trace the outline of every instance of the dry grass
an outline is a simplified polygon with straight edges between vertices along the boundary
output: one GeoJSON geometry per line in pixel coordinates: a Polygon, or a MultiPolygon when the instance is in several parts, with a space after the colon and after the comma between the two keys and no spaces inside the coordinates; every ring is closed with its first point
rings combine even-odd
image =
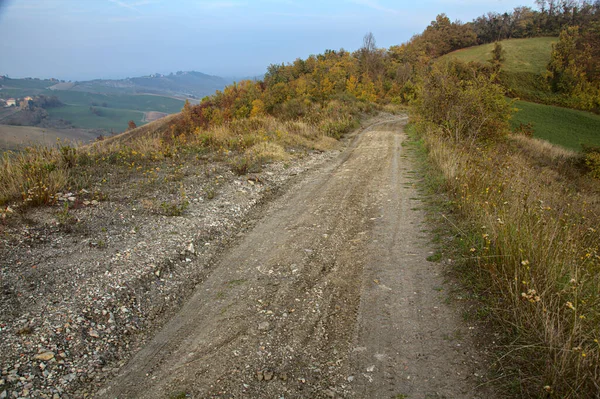
{"type": "Polygon", "coordinates": [[[471,260],[479,278],[489,287],[494,314],[512,341],[503,348],[504,355],[497,361],[501,373],[513,382],[514,394],[524,397],[577,398],[595,397],[600,390],[600,239],[598,228],[600,224],[600,184],[581,173],[577,155],[543,142],[522,137],[515,137],[487,148],[463,147],[441,138],[431,131],[425,135],[430,158],[445,177],[445,184],[470,232],[464,234],[471,260]]]}
{"type": "Polygon", "coordinates": [[[70,172],[68,166],[61,157],[61,152],[54,148],[48,148],[41,146],[27,148],[24,152],[15,153],[9,152],[4,153],[0,159],[0,205],[20,200],[29,205],[36,205],[54,202],[54,195],[65,187],[69,179],[70,172]]]}
{"type": "MultiPolygon", "coordinates": [[[[204,129],[197,128],[193,133],[172,137],[170,124],[177,119],[178,115],[167,117],[128,132],[77,148],[59,144],[55,147],[30,147],[22,152],[5,154],[0,160],[0,205],[16,204],[29,205],[51,204],[55,202],[55,194],[81,187],[82,182],[88,175],[98,175],[116,168],[130,174],[145,170],[154,163],[175,157],[184,157],[210,153],[228,162],[236,172],[243,174],[268,162],[286,160],[293,154],[300,154],[306,149],[326,150],[334,147],[337,140],[330,137],[320,126],[328,122],[327,129],[345,129],[353,122],[345,119],[329,118],[314,124],[297,121],[282,121],[272,117],[263,117],[235,120],[229,123],[204,129]]],[[[92,176],[96,181],[100,180],[103,176],[92,176]]]]}

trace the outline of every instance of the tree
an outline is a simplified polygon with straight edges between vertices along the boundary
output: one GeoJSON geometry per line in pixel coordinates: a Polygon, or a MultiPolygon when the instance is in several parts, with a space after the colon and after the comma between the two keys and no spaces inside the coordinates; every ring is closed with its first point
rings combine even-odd
{"type": "Polygon", "coordinates": [[[363,67],[364,72],[368,75],[372,72],[375,55],[377,49],[376,46],[376,41],[374,36],[372,32],[368,32],[363,38],[363,46],[359,50],[360,60],[362,61],[363,67]]]}
{"type": "Polygon", "coordinates": [[[126,130],[132,130],[136,128],[137,128],[137,127],[136,123],[132,120],[131,119],[128,123],[128,129],[126,130]]]}
{"type": "Polygon", "coordinates": [[[505,52],[502,47],[502,46],[499,42],[495,42],[494,44],[494,48],[492,51],[492,58],[490,61],[494,70],[494,71],[499,72],[502,64],[505,60],[505,52]]]}

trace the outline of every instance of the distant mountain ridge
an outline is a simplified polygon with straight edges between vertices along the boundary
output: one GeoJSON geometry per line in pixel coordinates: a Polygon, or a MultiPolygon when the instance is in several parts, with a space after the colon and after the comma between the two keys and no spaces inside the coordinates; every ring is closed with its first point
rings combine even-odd
{"type": "Polygon", "coordinates": [[[20,97],[43,94],[46,90],[59,91],[71,91],[104,94],[152,94],[173,97],[199,99],[212,94],[217,90],[222,90],[229,84],[238,79],[216,76],[194,71],[179,71],[175,73],[165,74],[158,73],[145,76],[117,79],[97,79],[85,81],[67,81],[55,79],[23,78],[10,78],[6,76],[0,76],[0,98],[20,97]]]}
{"type": "Polygon", "coordinates": [[[112,80],[99,79],[89,81],[77,82],[70,90],[90,92],[107,93],[140,94],[144,93],[176,96],[198,98],[213,94],[216,90],[222,90],[232,80],[195,71],[179,71],[179,72],[168,74],[154,74],[140,77],[112,80]]]}

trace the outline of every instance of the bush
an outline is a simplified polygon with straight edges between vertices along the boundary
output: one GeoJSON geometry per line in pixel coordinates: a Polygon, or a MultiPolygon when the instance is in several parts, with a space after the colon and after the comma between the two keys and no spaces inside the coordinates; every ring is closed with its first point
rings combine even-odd
{"type": "Polygon", "coordinates": [[[589,171],[589,174],[596,179],[600,179],[600,147],[594,146],[587,146],[583,145],[584,160],[586,165],[589,171]]]}
{"type": "Polygon", "coordinates": [[[425,77],[419,91],[419,97],[416,103],[416,111],[421,120],[438,125],[441,129],[442,134],[458,142],[473,143],[478,140],[487,140],[502,137],[509,131],[509,121],[511,113],[511,105],[505,100],[503,88],[493,82],[493,78],[486,68],[458,61],[451,61],[447,63],[436,64],[425,77]]]}

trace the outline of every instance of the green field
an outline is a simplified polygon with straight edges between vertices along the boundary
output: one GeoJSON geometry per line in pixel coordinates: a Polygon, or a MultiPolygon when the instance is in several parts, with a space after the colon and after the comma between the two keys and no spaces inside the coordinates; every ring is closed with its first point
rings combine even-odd
{"type": "Polygon", "coordinates": [[[105,129],[109,131],[121,132],[127,128],[129,120],[133,120],[138,126],[143,125],[144,112],[154,111],[169,114],[180,112],[184,105],[184,101],[169,97],[154,95],[108,94],[60,90],[48,90],[43,87],[57,82],[20,79],[8,81],[12,86],[8,88],[4,87],[0,93],[0,97],[22,97],[26,95],[36,95],[43,94],[49,96],[56,96],[66,105],[58,108],[51,108],[47,110],[51,118],[56,119],[60,118],[72,122],[74,127],[89,129],[105,129]],[[98,110],[101,115],[96,115],[89,109],[93,106],[98,110]]]}
{"type": "Polygon", "coordinates": [[[126,130],[128,126],[128,121],[133,120],[139,126],[144,124],[142,121],[144,113],[140,111],[133,110],[96,107],[99,111],[101,115],[99,116],[91,112],[88,105],[68,105],[61,107],[48,109],[50,116],[54,119],[60,118],[66,120],[71,121],[74,127],[93,129],[106,129],[107,131],[122,132],[126,130]]]}
{"type": "MultiPolygon", "coordinates": [[[[537,37],[539,38],[516,39],[505,40],[500,42],[505,52],[505,60],[501,68],[507,72],[527,72],[536,74],[540,74],[544,72],[549,61],[553,43],[557,42],[558,38],[554,37],[537,37]]],[[[492,51],[495,45],[492,43],[458,50],[441,57],[441,59],[448,59],[452,58],[462,60],[467,62],[474,61],[485,63],[492,58],[492,51]]]]}
{"type": "Polygon", "coordinates": [[[106,94],[72,91],[49,91],[46,95],[56,95],[63,103],[71,105],[90,106],[95,102],[100,107],[104,102],[110,108],[115,108],[127,110],[144,111],[155,111],[167,113],[173,113],[180,112],[184,105],[184,101],[175,99],[168,97],[149,95],[132,95],[106,94]]]}
{"type": "Polygon", "coordinates": [[[515,107],[520,110],[515,113],[511,121],[512,127],[514,128],[518,127],[520,123],[532,123],[534,131],[534,136],[565,147],[580,151],[582,144],[596,146],[600,146],[600,116],[592,113],[565,108],[553,106],[538,104],[522,101],[515,101],[515,107]]]}
{"type": "Polygon", "coordinates": [[[79,128],[100,129],[117,132],[122,132],[127,128],[129,120],[133,120],[139,127],[144,124],[143,120],[144,112],[155,111],[170,114],[180,112],[184,105],[183,101],[167,97],[148,95],[129,95],[105,94],[70,91],[52,91],[47,94],[56,95],[66,106],[48,109],[50,116],[55,119],[59,118],[71,121],[74,126],[79,128]],[[96,115],[90,110],[92,106],[97,109],[100,115],[96,115]]]}

